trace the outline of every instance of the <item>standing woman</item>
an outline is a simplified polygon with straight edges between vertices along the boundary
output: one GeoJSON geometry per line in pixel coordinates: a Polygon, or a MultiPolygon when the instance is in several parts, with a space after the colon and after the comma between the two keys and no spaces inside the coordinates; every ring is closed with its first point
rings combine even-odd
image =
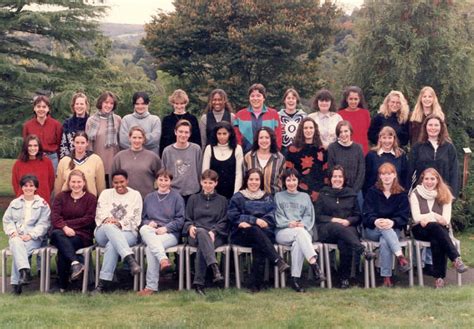
{"type": "Polygon", "coordinates": [[[409,109],[408,104],[403,94],[399,91],[392,90],[385,98],[384,101],[380,107],[378,114],[372,120],[368,133],[369,140],[373,144],[377,144],[379,133],[382,128],[386,126],[392,127],[395,131],[401,146],[407,146],[409,139],[409,124],[408,120],[409,116],[409,109]]]}
{"type": "Polygon", "coordinates": [[[454,197],[457,197],[459,193],[459,178],[458,169],[459,167],[456,150],[450,139],[446,125],[441,117],[434,115],[429,115],[423,123],[419,143],[415,144],[412,149],[409,161],[409,177],[417,181],[422,172],[427,168],[432,168],[436,169],[443,179],[449,186],[454,197]]]}
{"type": "Polygon", "coordinates": [[[69,176],[72,171],[77,169],[84,173],[87,184],[88,191],[97,197],[99,196],[106,186],[105,181],[104,166],[101,158],[92,152],[87,150],[89,145],[89,140],[87,134],[83,131],[78,131],[73,138],[73,143],[74,147],[72,153],[61,159],[58,166],[58,170],[54,186],[55,195],[61,192],[69,189],[68,182],[69,176]]]}
{"type": "Polygon", "coordinates": [[[6,211],[3,217],[3,229],[5,233],[9,238],[9,247],[13,255],[11,282],[15,294],[21,294],[22,290],[22,285],[28,285],[31,281],[31,277],[30,264],[28,259],[34,250],[40,248],[45,240],[50,223],[50,208],[47,202],[38,195],[35,194],[39,186],[39,182],[35,175],[23,175],[19,182],[22,192],[20,196],[12,201],[6,211]]]}
{"type": "Polygon", "coordinates": [[[224,90],[220,89],[214,89],[210,94],[208,98],[208,103],[204,112],[200,119],[199,124],[200,132],[201,136],[202,148],[210,144],[212,133],[213,135],[214,127],[219,123],[225,121],[231,124],[235,118],[235,114],[233,113],[233,109],[224,90]]]}
{"type": "Polygon", "coordinates": [[[276,209],[275,215],[276,227],[276,242],[283,245],[291,246],[291,272],[292,280],[291,284],[293,289],[298,292],[305,292],[299,280],[301,275],[304,259],[306,259],[310,265],[316,281],[321,280],[321,273],[320,268],[317,262],[317,255],[314,249],[312,241],[312,235],[314,223],[314,209],[313,204],[307,193],[298,192],[298,187],[299,173],[293,168],[285,170],[282,176],[282,182],[286,190],[276,193],[275,197],[276,209]]]}
{"type": "Polygon", "coordinates": [[[132,188],[140,192],[143,199],[154,190],[154,182],[156,173],[161,169],[161,161],[159,157],[155,152],[145,149],[144,146],[146,143],[146,134],[143,128],[135,126],[130,129],[128,136],[129,136],[130,149],[120,151],[114,158],[112,168],[113,172],[120,169],[128,172],[130,176],[128,185],[132,188]]]}
{"type": "Polygon", "coordinates": [[[89,102],[87,96],[83,93],[78,92],[74,94],[72,98],[71,103],[72,116],[64,121],[63,126],[63,130],[60,147],[60,159],[72,153],[74,148],[73,138],[76,132],[81,131],[85,131],[86,123],[89,117],[89,102]]]}
{"type": "Polygon", "coordinates": [[[228,209],[228,216],[231,227],[230,243],[252,248],[253,260],[249,289],[253,292],[257,292],[261,290],[263,282],[265,259],[269,260],[271,265],[276,265],[281,273],[291,268],[278,254],[273,245],[274,241],[274,237],[275,221],[274,214],[276,206],[272,195],[263,191],[263,175],[259,169],[254,168],[247,171],[244,177],[243,185],[242,189],[231,198],[228,209]]]}
{"type": "Polygon", "coordinates": [[[114,155],[119,152],[119,143],[118,136],[121,120],[120,116],[116,115],[114,112],[117,107],[117,98],[112,92],[106,91],[101,94],[97,100],[96,107],[99,110],[87,120],[85,131],[90,140],[89,148],[102,159],[104,165],[106,186],[109,187],[111,182],[112,164],[114,155]]]}
{"type": "Polygon", "coordinates": [[[368,132],[371,121],[370,114],[361,88],[355,86],[351,86],[344,89],[343,98],[341,102],[341,107],[338,112],[344,120],[349,121],[353,128],[353,140],[362,146],[364,156],[366,155],[369,149],[368,144],[368,132]]]}
{"type": "Polygon", "coordinates": [[[444,287],[444,279],[446,275],[447,263],[447,257],[451,260],[455,269],[459,273],[464,273],[468,269],[461,260],[460,256],[449,235],[449,229],[451,218],[451,212],[453,197],[449,188],[444,182],[440,174],[433,168],[428,168],[422,172],[417,186],[415,187],[410,196],[410,204],[413,221],[412,232],[416,240],[430,241],[433,258],[433,275],[436,279],[435,284],[436,288],[440,288],[444,287]]]}
{"type": "Polygon", "coordinates": [[[298,189],[308,194],[313,202],[317,200],[320,189],[324,186],[325,171],[327,164],[327,153],[322,144],[320,137],[318,126],[313,119],[308,117],[303,119],[298,129],[293,145],[290,146],[286,158],[286,168],[295,168],[299,175],[299,182],[298,189]]]}
{"type": "Polygon", "coordinates": [[[51,244],[57,247],[58,251],[58,255],[57,268],[59,276],[59,285],[61,291],[65,291],[68,287],[69,279],[73,281],[79,279],[84,270],[84,266],[76,254],[77,250],[93,245],[97,199],[95,195],[88,192],[86,177],[82,171],[77,169],[71,171],[68,177],[68,189],[56,195],[53,205],[51,215],[52,231],[50,235],[51,244]]]}
{"type": "Polygon", "coordinates": [[[445,116],[440,105],[436,94],[433,88],[428,86],[424,86],[420,91],[416,104],[412,113],[410,117],[409,130],[410,142],[411,146],[415,145],[419,140],[422,130],[422,125],[427,116],[431,115],[435,115],[441,118],[442,122],[445,120],[445,116]]]}
{"type": "Polygon", "coordinates": [[[231,124],[225,121],[221,121],[215,125],[213,133],[210,136],[210,144],[205,149],[203,157],[203,163],[202,168],[203,172],[209,169],[216,171],[219,177],[219,183],[216,187],[217,193],[225,197],[229,200],[233,194],[239,191],[242,185],[243,165],[243,152],[241,146],[237,144],[235,132],[231,124]]]}
{"type": "Polygon", "coordinates": [[[271,128],[263,127],[256,132],[252,148],[244,157],[244,169],[247,170],[255,168],[262,172],[263,178],[264,191],[273,195],[277,192],[280,191],[282,186],[280,178],[285,166],[285,157],[278,151],[275,133],[271,128]]]}
{"type": "Polygon", "coordinates": [[[283,102],[285,107],[281,109],[278,113],[280,118],[280,122],[282,131],[282,146],[281,150],[282,154],[286,155],[288,147],[292,144],[296,135],[298,127],[303,119],[308,115],[301,109],[297,108],[300,103],[300,97],[297,91],[292,88],[288,88],[283,97],[283,102]]]}
{"type": "Polygon", "coordinates": [[[396,169],[400,184],[405,188],[409,185],[407,184],[408,162],[406,154],[401,147],[399,147],[397,135],[394,129],[388,126],[385,126],[380,130],[377,145],[366,155],[366,172],[364,188],[364,193],[377,182],[378,174],[378,169],[383,163],[388,162],[393,164],[396,169]]]}
{"type": "Polygon", "coordinates": [[[24,140],[29,135],[36,135],[41,142],[45,154],[52,162],[55,173],[58,163],[58,156],[62,135],[62,125],[56,120],[50,117],[50,102],[48,97],[40,95],[35,98],[33,104],[33,110],[35,114],[35,117],[25,122],[23,126],[22,136],[24,140]]]}
{"type": "Polygon", "coordinates": [[[321,89],[316,93],[315,98],[313,104],[313,108],[315,112],[309,114],[308,117],[312,118],[318,125],[323,146],[326,150],[329,145],[337,140],[336,131],[336,127],[337,123],[343,120],[341,116],[336,112],[336,106],[334,98],[332,94],[329,90],[325,89],[321,89]]]}
{"type": "Polygon", "coordinates": [[[341,283],[341,288],[346,289],[350,287],[349,281],[353,257],[359,257],[363,253],[367,261],[374,258],[374,254],[365,250],[365,247],[361,244],[357,228],[360,223],[361,219],[360,209],[357,202],[357,195],[352,188],[345,186],[345,172],[342,166],[336,165],[330,171],[328,176],[330,180],[329,186],[323,188],[315,205],[317,229],[319,240],[324,243],[337,243],[340,254],[340,259],[339,272],[341,283]]]}
{"type": "Polygon", "coordinates": [[[380,242],[380,258],[381,276],[384,277],[384,287],[390,287],[394,285],[391,279],[392,273],[393,253],[397,258],[401,272],[406,272],[410,270],[410,265],[407,259],[403,255],[399,241],[400,232],[407,227],[410,212],[407,194],[398,182],[397,174],[395,166],[390,163],[384,163],[378,170],[379,176],[376,184],[368,190],[364,201],[363,214],[363,223],[365,235],[369,240],[380,242]]]}
{"type": "Polygon", "coordinates": [[[52,162],[49,158],[44,155],[42,145],[40,139],[35,135],[28,135],[23,141],[22,148],[19,157],[15,162],[12,169],[12,184],[16,197],[20,197],[23,193],[20,183],[21,177],[27,174],[33,174],[38,179],[39,185],[36,192],[40,196],[49,204],[54,185],[55,174],[52,162]]]}

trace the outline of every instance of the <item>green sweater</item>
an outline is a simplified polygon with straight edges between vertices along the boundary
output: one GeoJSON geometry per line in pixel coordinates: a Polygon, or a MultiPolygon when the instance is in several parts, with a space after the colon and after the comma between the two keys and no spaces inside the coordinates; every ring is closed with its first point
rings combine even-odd
{"type": "Polygon", "coordinates": [[[276,193],[275,197],[276,209],[275,217],[277,230],[287,228],[290,221],[301,221],[304,225],[305,229],[311,234],[315,219],[313,206],[309,195],[303,192],[291,193],[285,190],[281,192],[276,193]]]}

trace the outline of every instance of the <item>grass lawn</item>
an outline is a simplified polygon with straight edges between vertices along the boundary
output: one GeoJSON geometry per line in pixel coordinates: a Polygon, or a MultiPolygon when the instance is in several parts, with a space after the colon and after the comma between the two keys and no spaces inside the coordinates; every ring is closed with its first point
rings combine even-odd
{"type": "Polygon", "coordinates": [[[13,159],[0,159],[0,196],[9,196],[13,195],[13,190],[11,184],[11,170],[15,161],[17,160],[13,159]]]}

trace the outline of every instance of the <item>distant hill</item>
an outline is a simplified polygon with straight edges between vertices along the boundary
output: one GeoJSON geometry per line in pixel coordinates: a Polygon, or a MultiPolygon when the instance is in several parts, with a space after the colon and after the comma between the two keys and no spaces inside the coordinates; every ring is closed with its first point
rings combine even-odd
{"type": "Polygon", "coordinates": [[[140,24],[130,24],[108,23],[101,23],[100,26],[102,32],[107,36],[113,40],[118,41],[122,41],[128,43],[137,43],[138,45],[139,40],[145,36],[144,26],[140,24]]]}

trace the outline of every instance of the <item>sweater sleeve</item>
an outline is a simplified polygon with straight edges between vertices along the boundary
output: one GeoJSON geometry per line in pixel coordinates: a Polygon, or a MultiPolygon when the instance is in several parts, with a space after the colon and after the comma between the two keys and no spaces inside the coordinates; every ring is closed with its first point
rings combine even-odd
{"type": "Polygon", "coordinates": [[[374,221],[378,218],[377,209],[377,196],[373,189],[370,189],[366,195],[365,199],[364,199],[362,219],[363,221],[363,226],[370,229],[374,229],[375,227],[374,221]]]}
{"type": "Polygon", "coordinates": [[[156,119],[153,124],[151,128],[151,131],[146,133],[146,146],[149,147],[154,147],[159,144],[161,136],[161,121],[159,117],[156,117],[156,119]]]}
{"type": "Polygon", "coordinates": [[[191,226],[194,225],[194,210],[195,204],[196,194],[192,195],[191,195],[187,202],[186,207],[185,219],[182,232],[183,234],[187,235],[191,226]]]}
{"type": "Polygon", "coordinates": [[[97,227],[101,226],[104,221],[109,217],[110,217],[109,208],[110,210],[110,205],[111,199],[110,201],[109,191],[111,190],[104,190],[99,196],[97,204],[96,214],[95,219],[96,225],[97,227]]]}
{"type": "Polygon", "coordinates": [[[449,146],[449,180],[448,182],[451,188],[454,197],[457,198],[459,194],[459,167],[456,149],[455,149],[454,145],[450,143],[449,146]]]}
{"type": "Polygon", "coordinates": [[[245,199],[240,193],[236,193],[231,199],[229,205],[227,214],[230,222],[235,226],[238,226],[241,222],[246,222],[253,225],[255,224],[257,218],[255,216],[244,213],[245,199]]]}
{"type": "Polygon", "coordinates": [[[129,136],[129,129],[131,128],[129,123],[127,119],[124,116],[124,120],[121,121],[121,123],[119,133],[119,140],[120,148],[122,149],[126,149],[130,148],[129,136]]]}
{"type": "Polygon", "coordinates": [[[261,219],[265,220],[268,223],[269,227],[270,228],[274,228],[276,223],[275,222],[275,209],[276,207],[274,199],[272,195],[268,195],[268,199],[267,202],[269,202],[269,206],[266,213],[263,215],[261,219]]]}
{"type": "Polygon", "coordinates": [[[81,217],[76,218],[72,219],[68,219],[65,224],[74,230],[91,226],[91,224],[95,224],[94,220],[95,218],[97,201],[96,198],[91,196],[87,198],[87,204],[81,217]]]}
{"type": "MultiPolygon", "coordinates": [[[[143,205],[142,197],[138,191],[134,191],[130,199],[129,208],[130,212],[128,212],[126,216],[118,222],[121,224],[122,230],[127,231],[137,231],[141,223],[141,220],[143,205]]],[[[131,193],[130,191],[127,193],[131,193]]]]}
{"type": "Polygon", "coordinates": [[[16,160],[12,168],[12,175],[11,182],[15,195],[15,196],[19,196],[21,193],[20,194],[21,189],[19,185],[20,178],[19,171],[19,167],[20,163],[18,162],[21,160],[16,160]]]}
{"type": "Polygon", "coordinates": [[[52,228],[55,229],[61,229],[66,226],[66,224],[62,216],[63,202],[63,193],[57,194],[54,200],[51,215],[51,220],[52,228]]]}
{"type": "Polygon", "coordinates": [[[206,146],[208,144],[207,137],[207,115],[205,114],[203,114],[200,119],[199,122],[199,126],[201,137],[202,147],[206,146]]]}
{"type": "Polygon", "coordinates": [[[106,187],[105,178],[105,171],[103,163],[99,156],[96,160],[95,171],[95,181],[97,192],[97,196],[99,196],[106,187]]]}
{"type": "Polygon", "coordinates": [[[205,148],[203,156],[202,167],[202,172],[203,172],[208,169],[210,169],[211,153],[211,145],[207,145],[205,148]]]}
{"type": "Polygon", "coordinates": [[[281,193],[283,193],[284,192],[280,192],[275,195],[275,202],[276,206],[275,215],[275,219],[276,227],[279,228],[287,228],[290,221],[292,220],[288,218],[288,217],[284,210],[282,209],[281,204],[282,200],[281,199],[281,193]]]}
{"type": "Polygon", "coordinates": [[[382,118],[380,115],[376,115],[373,119],[368,130],[368,138],[370,142],[374,145],[376,145],[378,141],[378,135],[382,127],[381,128],[382,122],[382,118]]]}
{"type": "Polygon", "coordinates": [[[394,226],[398,228],[403,229],[407,226],[409,218],[410,211],[410,207],[407,195],[405,192],[403,192],[396,196],[398,203],[397,207],[392,215],[390,219],[394,221],[395,225],[394,226]]]}
{"type": "Polygon", "coordinates": [[[196,144],[201,147],[202,146],[201,137],[201,133],[199,128],[199,124],[197,119],[193,114],[191,119],[190,117],[190,119],[192,126],[192,132],[191,136],[190,141],[196,144]]]}
{"type": "Polygon", "coordinates": [[[234,189],[234,193],[237,193],[240,189],[242,185],[243,177],[243,153],[241,145],[237,145],[235,150],[236,164],[236,173],[234,189]]]}
{"type": "Polygon", "coordinates": [[[358,226],[360,222],[361,218],[361,213],[359,204],[356,197],[353,198],[353,203],[351,212],[349,216],[346,219],[350,222],[351,226],[358,226]]]}
{"type": "Polygon", "coordinates": [[[176,199],[175,206],[175,210],[174,219],[165,226],[169,234],[170,233],[176,232],[180,232],[182,231],[185,220],[185,214],[186,210],[185,205],[183,198],[179,195],[178,194],[176,199]]]}
{"type": "Polygon", "coordinates": [[[227,212],[227,200],[223,197],[219,199],[221,200],[220,205],[219,214],[220,212],[218,219],[211,229],[212,231],[216,232],[222,236],[227,236],[228,234],[228,229],[227,225],[228,221],[227,212]]]}
{"type": "Polygon", "coordinates": [[[55,195],[58,195],[62,190],[63,186],[65,182],[65,171],[71,159],[68,155],[59,161],[57,168],[56,179],[55,178],[54,189],[55,195]]]}
{"type": "Polygon", "coordinates": [[[315,212],[315,217],[316,223],[330,223],[333,217],[332,215],[328,215],[324,210],[325,209],[324,204],[324,200],[325,196],[321,194],[320,195],[316,202],[314,206],[315,212]]]}
{"type": "Polygon", "coordinates": [[[314,226],[315,221],[315,217],[314,208],[310,199],[309,195],[305,194],[303,194],[305,201],[306,204],[304,212],[302,217],[302,221],[305,225],[306,231],[307,229],[310,233],[311,232],[314,226]]]}
{"type": "Polygon", "coordinates": [[[362,149],[363,148],[359,147],[357,149],[357,159],[353,159],[358,162],[357,166],[358,170],[355,181],[353,187],[354,191],[359,192],[362,188],[364,183],[365,177],[365,160],[362,149]]]}
{"type": "Polygon", "coordinates": [[[400,142],[401,147],[402,146],[404,146],[408,145],[409,139],[409,126],[408,121],[405,123],[400,124],[400,126],[397,132],[397,136],[400,142]]]}

